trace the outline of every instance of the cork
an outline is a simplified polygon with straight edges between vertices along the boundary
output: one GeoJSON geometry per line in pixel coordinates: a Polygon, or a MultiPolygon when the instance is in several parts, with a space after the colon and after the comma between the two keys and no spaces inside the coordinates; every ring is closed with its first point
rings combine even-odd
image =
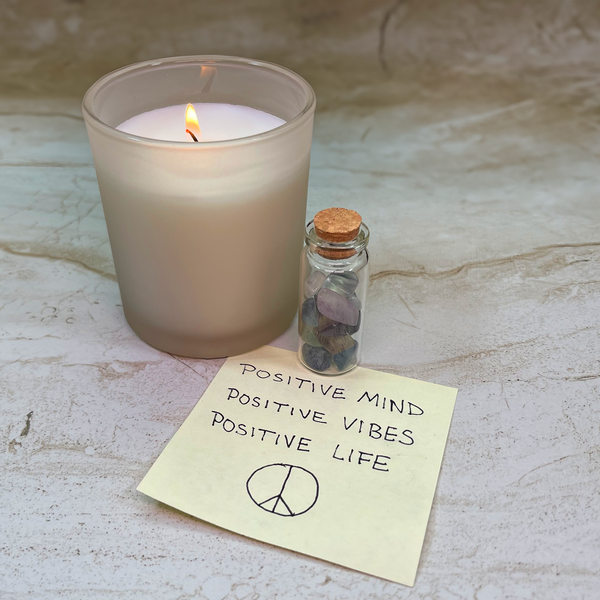
{"type": "Polygon", "coordinates": [[[355,211],[342,208],[331,208],[320,211],[316,214],[314,220],[315,233],[322,239],[329,242],[337,243],[350,241],[357,237],[359,232],[362,220],[361,216],[355,211]]]}

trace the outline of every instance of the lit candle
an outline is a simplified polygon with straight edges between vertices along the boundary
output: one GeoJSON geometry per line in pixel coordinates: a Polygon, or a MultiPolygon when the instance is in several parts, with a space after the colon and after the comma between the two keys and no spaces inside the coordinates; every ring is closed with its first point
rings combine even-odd
{"type": "Polygon", "coordinates": [[[244,353],[272,340],[290,325],[297,308],[300,254],[303,239],[315,98],[310,86],[299,76],[277,65],[229,57],[183,57],[138,63],[111,73],[92,86],[84,98],[83,111],[89,136],[125,315],[133,330],[148,344],[178,355],[207,358],[244,353]],[[194,106],[199,125],[192,120],[194,106]]]}
{"type": "Polygon", "coordinates": [[[195,123],[199,130],[190,129],[200,142],[222,141],[252,136],[269,131],[286,123],[283,119],[263,111],[244,106],[218,103],[181,104],[157,109],[137,115],[120,124],[117,129],[121,131],[142,137],[167,141],[193,142],[193,138],[185,131],[195,123]],[[186,120],[186,114],[191,112],[188,107],[191,107],[193,116],[198,118],[186,120]]]}

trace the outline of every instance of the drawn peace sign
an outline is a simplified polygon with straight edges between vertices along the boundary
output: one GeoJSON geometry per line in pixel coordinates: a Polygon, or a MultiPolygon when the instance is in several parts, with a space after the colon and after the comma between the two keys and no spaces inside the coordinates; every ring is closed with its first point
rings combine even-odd
{"type": "Polygon", "coordinates": [[[247,492],[254,503],[259,507],[267,512],[285,517],[294,517],[305,513],[313,507],[318,497],[319,485],[315,476],[309,471],[301,467],[288,464],[277,463],[264,466],[253,472],[246,483],[247,492]]]}

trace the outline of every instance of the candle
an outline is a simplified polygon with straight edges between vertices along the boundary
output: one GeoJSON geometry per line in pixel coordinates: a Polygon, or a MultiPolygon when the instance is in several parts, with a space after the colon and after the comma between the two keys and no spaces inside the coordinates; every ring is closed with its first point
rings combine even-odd
{"type": "Polygon", "coordinates": [[[291,324],[297,308],[300,251],[302,247],[315,99],[311,88],[301,77],[277,65],[228,57],[184,57],[139,63],[111,73],[94,84],[83,99],[83,111],[92,150],[125,316],[132,329],[145,341],[158,348],[179,355],[206,358],[231,355],[249,351],[276,338],[291,324]],[[191,102],[197,111],[199,126],[186,122],[186,106],[191,102]]]}
{"type": "MultiPolygon", "coordinates": [[[[263,111],[244,106],[219,103],[197,103],[194,107],[197,115],[201,136],[197,139],[202,142],[221,141],[252,136],[268,131],[285,124],[284,120],[276,116],[263,111]]],[[[188,142],[193,142],[192,138],[186,132],[185,119],[187,104],[181,104],[157,109],[137,115],[120,124],[117,129],[124,132],[138,136],[158,140],[188,142]]]]}

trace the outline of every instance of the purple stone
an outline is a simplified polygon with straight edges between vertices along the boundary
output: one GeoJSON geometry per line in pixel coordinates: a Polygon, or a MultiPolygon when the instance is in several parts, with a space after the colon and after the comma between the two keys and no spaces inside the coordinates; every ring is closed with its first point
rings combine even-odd
{"type": "MultiPolygon", "coordinates": [[[[317,307],[319,312],[324,316],[336,322],[353,326],[357,325],[359,318],[359,309],[347,298],[329,289],[322,288],[318,294],[317,299],[317,307]]],[[[304,318],[304,310],[303,312],[303,320],[304,318]]],[[[309,301],[308,299],[304,304],[309,301]]]]}
{"type": "Polygon", "coordinates": [[[303,302],[301,309],[301,319],[304,323],[310,327],[318,327],[319,316],[317,309],[317,304],[314,298],[309,298],[303,302]]]}
{"type": "Polygon", "coordinates": [[[312,369],[320,372],[324,371],[330,367],[332,360],[332,356],[324,347],[315,347],[305,343],[302,347],[302,356],[307,366],[312,369]]]}
{"type": "Polygon", "coordinates": [[[313,296],[318,292],[326,278],[326,275],[320,271],[313,271],[310,276],[306,280],[304,286],[305,297],[309,298],[313,296]]]}
{"type": "Polygon", "coordinates": [[[352,294],[349,298],[349,301],[355,305],[357,309],[361,310],[360,309],[362,308],[362,304],[360,300],[357,296],[356,294],[352,294]]]}

